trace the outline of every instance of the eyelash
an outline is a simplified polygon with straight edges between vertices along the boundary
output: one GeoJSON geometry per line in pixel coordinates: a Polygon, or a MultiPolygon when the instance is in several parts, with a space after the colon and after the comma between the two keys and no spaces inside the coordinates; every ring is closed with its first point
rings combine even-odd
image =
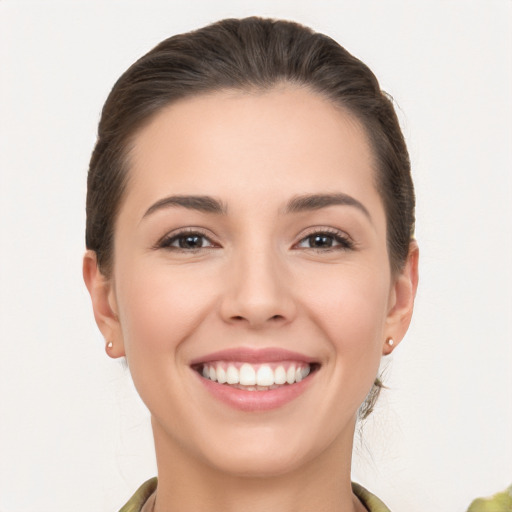
{"type": "Polygon", "coordinates": [[[325,248],[311,247],[306,247],[305,249],[317,252],[325,252],[349,250],[353,250],[355,244],[348,236],[337,230],[328,228],[316,228],[311,231],[299,241],[296,245],[298,245],[309,239],[314,237],[323,236],[331,238],[335,242],[339,244],[337,245],[325,248]]]}
{"type": "Polygon", "coordinates": [[[167,235],[157,243],[156,248],[161,249],[165,249],[182,252],[190,253],[194,253],[202,250],[206,250],[218,247],[205,233],[197,229],[187,229],[173,234],[167,235]],[[171,245],[177,242],[179,243],[180,239],[190,238],[193,237],[199,237],[208,241],[210,245],[205,247],[203,246],[196,248],[187,248],[171,245]]]}
{"type": "MultiPolygon", "coordinates": [[[[205,233],[195,229],[187,229],[164,237],[156,244],[155,248],[160,249],[165,249],[188,253],[195,253],[203,250],[207,250],[220,247],[220,246],[211,240],[205,233]],[[194,248],[187,248],[173,245],[188,237],[197,237],[208,241],[210,245],[194,248]]],[[[304,247],[303,249],[319,252],[325,252],[349,250],[354,250],[354,244],[352,240],[341,232],[337,230],[326,228],[322,228],[313,230],[303,237],[293,246],[296,247],[306,241],[315,237],[327,237],[333,240],[333,243],[339,244],[329,247],[304,247]]]]}

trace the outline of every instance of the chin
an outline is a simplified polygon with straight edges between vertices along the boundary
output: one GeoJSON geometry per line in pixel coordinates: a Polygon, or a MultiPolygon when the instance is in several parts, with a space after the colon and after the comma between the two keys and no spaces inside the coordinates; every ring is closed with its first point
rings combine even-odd
{"type": "Polygon", "coordinates": [[[250,478],[267,478],[280,476],[291,473],[297,470],[307,463],[307,459],[304,454],[291,453],[290,451],[283,452],[283,450],[270,452],[254,446],[255,449],[236,453],[232,452],[222,458],[208,461],[211,468],[218,472],[231,475],[235,477],[250,478]]]}
{"type": "Polygon", "coordinates": [[[320,432],[312,425],[307,428],[303,425],[292,430],[290,426],[267,425],[263,427],[244,428],[240,426],[236,429],[219,432],[207,440],[203,438],[201,443],[195,445],[196,456],[213,469],[219,472],[237,477],[269,478],[290,474],[310,465],[328,451],[327,447],[337,445],[336,435],[331,431],[320,432]]]}

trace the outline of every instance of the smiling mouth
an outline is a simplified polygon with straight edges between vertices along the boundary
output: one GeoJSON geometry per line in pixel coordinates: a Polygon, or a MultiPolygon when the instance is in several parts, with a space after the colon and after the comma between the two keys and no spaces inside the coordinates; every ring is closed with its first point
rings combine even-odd
{"type": "Polygon", "coordinates": [[[231,388],[248,391],[267,391],[291,386],[302,381],[319,369],[320,365],[316,363],[310,363],[289,361],[255,364],[238,361],[212,361],[205,363],[193,365],[192,368],[204,378],[211,381],[231,388]]]}

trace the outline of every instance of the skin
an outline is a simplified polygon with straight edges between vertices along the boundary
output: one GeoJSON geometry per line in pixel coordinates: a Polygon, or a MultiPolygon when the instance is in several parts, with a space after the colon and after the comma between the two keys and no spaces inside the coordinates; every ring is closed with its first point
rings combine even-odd
{"type": "Polygon", "coordinates": [[[350,489],[350,462],[357,411],[371,387],[381,358],[397,346],[409,326],[417,283],[417,245],[412,243],[407,263],[398,275],[391,274],[386,242],[386,220],[382,202],[374,184],[375,168],[369,142],[359,122],[324,98],[304,88],[283,86],[264,92],[223,91],[182,100],[162,110],[136,136],[130,158],[129,182],[115,227],[113,275],[107,279],[98,269],[94,252],[87,252],[84,259],[84,278],[91,295],[96,321],[106,340],[112,341],[111,357],[126,356],[135,385],[151,412],[158,466],[159,482],[155,505],[156,511],[265,511],[279,507],[279,511],[364,511],[350,489]],[[190,361],[209,353],[238,346],[258,348],[279,347],[309,355],[321,364],[304,393],[288,404],[268,412],[239,411],[211,397],[190,367],[190,361]],[[175,195],[211,196],[224,204],[226,214],[210,213],[175,205],[147,210],[164,198],[175,195]],[[312,210],[286,211],[290,200],[304,194],[341,194],[349,195],[365,208],[340,203],[312,210]],[[204,248],[191,250],[159,246],[160,240],[184,227],[205,233],[204,248]],[[327,233],[326,244],[313,248],[311,233],[327,233]],[[396,342],[392,348],[385,342],[390,337],[396,342]]]}

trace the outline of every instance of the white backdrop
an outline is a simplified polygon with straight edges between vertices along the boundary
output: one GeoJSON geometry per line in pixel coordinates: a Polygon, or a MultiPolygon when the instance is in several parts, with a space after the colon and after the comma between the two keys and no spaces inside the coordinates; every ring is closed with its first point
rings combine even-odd
{"type": "Polygon", "coordinates": [[[386,368],[388,389],[355,451],[354,478],[380,496],[394,512],[463,512],[473,497],[494,493],[512,483],[512,4],[510,0],[450,1],[326,0],[106,1],[100,2],[0,0],[0,512],[111,512],[117,510],[143,480],[156,474],[148,415],[134,393],[127,370],[104,354],[102,338],[96,328],[81,274],[86,172],[100,111],[110,87],[129,64],[165,37],[229,16],[259,15],[294,19],[332,36],[374,69],[384,88],[395,97],[411,154],[418,197],[417,234],[421,250],[421,281],[412,328],[386,368]]]}

